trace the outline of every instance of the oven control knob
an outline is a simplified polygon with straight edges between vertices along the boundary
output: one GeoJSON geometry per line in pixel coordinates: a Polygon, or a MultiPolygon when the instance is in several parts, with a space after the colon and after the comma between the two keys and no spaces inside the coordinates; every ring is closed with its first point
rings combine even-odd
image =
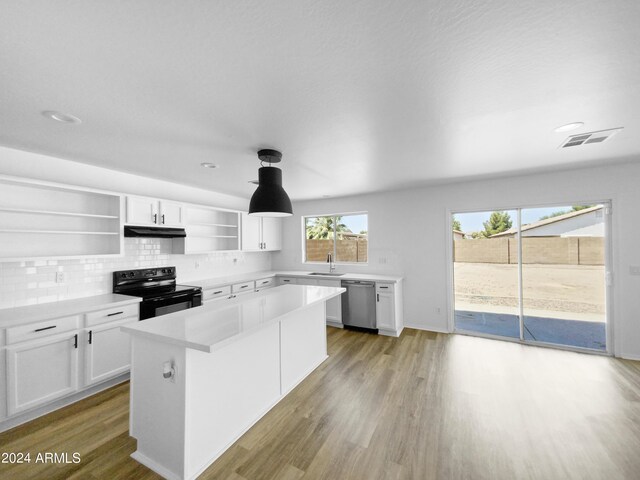
{"type": "Polygon", "coordinates": [[[167,273],[167,270],[166,269],[162,269],[162,273],[167,273]]]}
{"type": "Polygon", "coordinates": [[[126,273],[122,273],[121,276],[122,278],[126,278],[127,274],[126,276],[126,273]]]}
{"type": "Polygon", "coordinates": [[[135,273],[133,272],[129,272],[129,277],[134,277],[135,275],[135,273]]]}

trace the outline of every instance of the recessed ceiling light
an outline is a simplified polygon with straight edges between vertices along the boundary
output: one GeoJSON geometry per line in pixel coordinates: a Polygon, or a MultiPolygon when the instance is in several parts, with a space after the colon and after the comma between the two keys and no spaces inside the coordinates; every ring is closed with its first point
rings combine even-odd
{"type": "Polygon", "coordinates": [[[218,165],[212,163],[206,162],[199,164],[202,166],[200,167],[212,169],[218,168],[218,165]]]}
{"type": "Polygon", "coordinates": [[[42,115],[48,118],[62,123],[71,124],[78,124],[82,123],[82,120],[72,115],[60,112],[54,111],[42,111],[42,115]]]}
{"type": "Polygon", "coordinates": [[[558,133],[566,132],[574,130],[583,126],[585,122],[574,122],[572,123],[566,124],[556,128],[554,131],[558,133]]]}

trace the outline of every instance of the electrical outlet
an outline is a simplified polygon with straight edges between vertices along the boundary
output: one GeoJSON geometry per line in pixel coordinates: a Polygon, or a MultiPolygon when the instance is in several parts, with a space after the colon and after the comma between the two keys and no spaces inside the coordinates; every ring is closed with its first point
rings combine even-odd
{"type": "Polygon", "coordinates": [[[61,271],[57,272],[56,271],[55,282],[58,283],[64,283],[65,281],[65,277],[64,272],[59,272],[61,271]]]}
{"type": "Polygon", "coordinates": [[[387,258],[385,257],[379,257],[379,264],[386,264],[387,262],[387,258]]]}

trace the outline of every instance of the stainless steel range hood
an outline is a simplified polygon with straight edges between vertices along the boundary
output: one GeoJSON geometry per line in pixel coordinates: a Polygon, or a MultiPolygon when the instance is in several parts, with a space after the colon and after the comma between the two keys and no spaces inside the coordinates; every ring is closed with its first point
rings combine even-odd
{"type": "Polygon", "coordinates": [[[124,226],[124,237],[130,237],[175,238],[182,238],[186,237],[186,231],[182,228],[155,227],[135,226],[124,226]]]}

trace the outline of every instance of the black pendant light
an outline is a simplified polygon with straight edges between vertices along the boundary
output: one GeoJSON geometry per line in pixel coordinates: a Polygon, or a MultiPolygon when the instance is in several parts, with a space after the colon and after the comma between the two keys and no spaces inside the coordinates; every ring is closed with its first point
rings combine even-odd
{"type": "Polygon", "coordinates": [[[267,162],[270,166],[260,166],[258,173],[258,187],[251,198],[249,208],[249,215],[271,217],[276,217],[289,216],[293,214],[292,205],[289,197],[282,186],[282,171],[278,168],[271,166],[272,163],[279,163],[282,158],[281,152],[274,150],[264,149],[257,152],[261,163],[267,162]]]}

